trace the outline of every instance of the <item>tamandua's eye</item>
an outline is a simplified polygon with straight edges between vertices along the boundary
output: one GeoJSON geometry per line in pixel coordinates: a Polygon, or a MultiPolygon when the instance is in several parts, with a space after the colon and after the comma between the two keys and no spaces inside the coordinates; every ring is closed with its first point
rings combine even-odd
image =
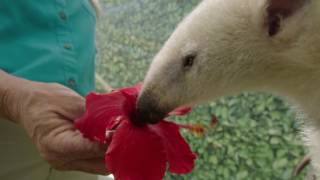
{"type": "Polygon", "coordinates": [[[188,69],[192,67],[196,58],[196,54],[190,54],[186,56],[183,58],[183,68],[188,69]]]}

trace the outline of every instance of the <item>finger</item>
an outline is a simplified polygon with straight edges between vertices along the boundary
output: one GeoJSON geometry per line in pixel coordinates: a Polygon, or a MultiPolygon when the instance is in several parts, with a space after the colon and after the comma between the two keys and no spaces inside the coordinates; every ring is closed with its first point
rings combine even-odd
{"type": "Polygon", "coordinates": [[[70,119],[73,121],[79,118],[84,114],[86,110],[85,99],[82,97],[77,97],[75,96],[73,101],[70,101],[72,104],[73,105],[70,110],[71,116],[70,114],[70,119]]]}
{"type": "Polygon", "coordinates": [[[58,108],[62,110],[61,111],[60,115],[65,118],[71,121],[73,121],[81,117],[85,112],[85,99],[81,97],[75,96],[71,96],[73,97],[67,97],[63,100],[65,101],[61,103],[61,107],[58,108]]]}
{"type": "Polygon", "coordinates": [[[110,174],[107,170],[106,166],[105,165],[104,159],[103,159],[99,158],[101,159],[97,159],[79,160],[73,161],[66,164],[66,170],[73,170],[85,172],[95,174],[106,175],[110,174]]]}
{"type": "Polygon", "coordinates": [[[59,133],[59,128],[56,128],[58,129],[53,130],[48,137],[49,141],[49,145],[52,151],[52,153],[62,156],[71,160],[78,159],[85,159],[103,157],[106,151],[107,147],[96,142],[92,142],[92,141],[88,139],[83,137],[83,136],[79,131],[75,131],[73,127],[73,129],[67,129],[64,131],[60,131],[59,133]]]}
{"type": "Polygon", "coordinates": [[[70,120],[74,120],[80,117],[84,114],[85,110],[85,98],[79,95],[79,94],[72,90],[66,87],[60,85],[56,85],[59,87],[53,87],[53,89],[57,90],[54,92],[56,92],[54,96],[51,96],[51,101],[56,102],[56,112],[57,113],[66,119],[70,120]]]}
{"type": "Polygon", "coordinates": [[[73,134],[73,137],[67,140],[65,144],[67,144],[70,153],[74,153],[74,156],[77,158],[82,158],[84,159],[89,158],[100,157],[104,157],[106,151],[106,147],[105,147],[100,144],[96,142],[92,142],[92,141],[86,138],[84,138],[82,134],[78,131],[74,132],[69,132],[73,134]]]}

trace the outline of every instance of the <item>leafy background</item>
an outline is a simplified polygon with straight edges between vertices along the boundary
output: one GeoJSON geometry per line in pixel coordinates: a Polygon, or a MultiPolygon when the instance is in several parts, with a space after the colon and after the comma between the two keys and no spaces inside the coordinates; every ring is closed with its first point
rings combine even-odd
{"type": "MultiPolygon", "coordinates": [[[[305,153],[299,133],[299,123],[295,119],[293,113],[289,111],[289,106],[278,98],[268,94],[244,93],[238,96],[221,98],[217,101],[196,108],[188,117],[175,120],[187,123],[201,123],[209,129],[205,136],[201,137],[184,132],[183,133],[198,156],[195,170],[190,174],[182,176],[167,174],[165,180],[181,179],[192,180],[217,180],[250,179],[259,180],[270,179],[274,180],[281,179],[290,179],[293,170],[305,153]],[[219,118],[219,125],[213,129],[208,127],[213,113],[219,118]]],[[[105,0],[101,3],[103,7],[98,27],[98,51],[97,72],[111,87],[117,87],[130,86],[142,80],[152,59],[179,22],[188,13],[198,4],[200,0],[105,0]]],[[[97,88],[102,91],[102,85],[97,88]]],[[[303,179],[304,175],[296,179],[303,179]]]]}

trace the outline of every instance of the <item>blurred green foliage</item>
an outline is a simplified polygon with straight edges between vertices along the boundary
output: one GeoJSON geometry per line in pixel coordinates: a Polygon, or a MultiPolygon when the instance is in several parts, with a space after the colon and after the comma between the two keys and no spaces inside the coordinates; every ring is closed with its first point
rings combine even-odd
{"type": "MultiPolygon", "coordinates": [[[[287,105],[277,98],[266,94],[259,94],[245,93],[236,97],[227,97],[195,109],[188,117],[175,120],[186,123],[201,124],[206,126],[210,123],[211,115],[215,114],[219,120],[218,127],[209,129],[205,137],[198,137],[186,132],[182,132],[198,156],[195,169],[192,173],[182,176],[167,174],[165,179],[169,180],[173,179],[200,180],[231,180],[235,179],[266,180],[290,179],[293,169],[305,154],[299,134],[298,124],[289,110],[287,105]]],[[[104,0],[103,5],[103,12],[100,18],[98,29],[98,51],[97,72],[113,87],[130,86],[142,80],[152,59],[179,22],[197,4],[200,0],[104,0]]],[[[296,179],[304,179],[303,175],[296,179]]]]}

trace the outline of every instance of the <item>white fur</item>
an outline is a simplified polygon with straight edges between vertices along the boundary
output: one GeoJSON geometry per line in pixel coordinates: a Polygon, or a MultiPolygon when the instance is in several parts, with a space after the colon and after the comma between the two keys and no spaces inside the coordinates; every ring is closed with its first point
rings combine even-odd
{"type": "Polygon", "coordinates": [[[178,27],[155,58],[146,77],[142,94],[150,94],[158,99],[159,107],[173,108],[180,105],[201,103],[221,96],[233,94],[245,91],[261,91],[272,92],[285,98],[298,106],[306,115],[305,135],[306,145],[308,145],[312,154],[312,160],[316,172],[320,172],[320,0],[310,0],[300,9],[288,18],[282,21],[281,30],[276,36],[270,37],[267,32],[266,21],[266,8],[268,4],[268,0],[204,0],[178,27]],[[182,70],[182,57],[191,52],[198,52],[194,66],[188,71],[182,70]]]}

